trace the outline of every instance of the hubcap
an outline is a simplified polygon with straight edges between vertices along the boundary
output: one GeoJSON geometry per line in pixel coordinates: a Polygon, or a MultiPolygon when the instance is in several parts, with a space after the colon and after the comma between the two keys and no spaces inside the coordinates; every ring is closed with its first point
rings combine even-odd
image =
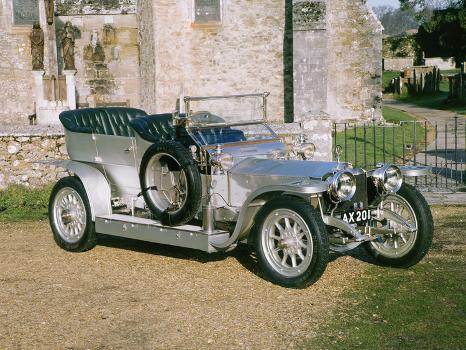
{"type": "Polygon", "coordinates": [[[62,239],[69,243],[75,243],[79,241],[85,233],[87,216],[84,204],[79,194],[74,189],[66,187],[60,190],[55,197],[53,209],[53,217],[55,222],[55,226],[62,239]]]}
{"type": "Polygon", "coordinates": [[[148,194],[153,204],[161,211],[167,210],[171,212],[175,212],[181,209],[184,205],[187,199],[188,190],[186,174],[176,159],[167,153],[158,153],[152,157],[148,164],[145,176],[145,180],[147,187],[157,186],[157,190],[149,190],[148,194]]]}
{"type": "Polygon", "coordinates": [[[293,211],[288,209],[278,209],[271,212],[266,218],[264,222],[261,240],[265,256],[270,265],[278,272],[287,277],[294,277],[299,275],[306,271],[312,261],[313,247],[312,237],[309,229],[303,218],[293,211]]]}
{"type": "Polygon", "coordinates": [[[376,222],[374,226],[381,228],[390,230],[391,232],[382,236],[382,242],[372,241],[371,244],[381,255],[391,258],[399,258],[409,253],[413,247],[417,238],[418,228],[418,223],[413,209],[409,203],[402,197],[396,194],[390,194],[385,200],[380,203],[379,208],[392,211],[393,212],[404,218],[409,225],[415,229],[407,231],[402,225],[401,225],[387,219],[382,222],[376,222]]]}

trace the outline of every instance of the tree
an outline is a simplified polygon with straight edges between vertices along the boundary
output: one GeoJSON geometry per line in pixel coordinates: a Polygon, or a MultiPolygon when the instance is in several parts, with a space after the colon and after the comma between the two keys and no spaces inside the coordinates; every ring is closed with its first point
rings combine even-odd
{"type": "Polygon", "coordinates": [[[399,34],[411,29],[417,29],[419,26],[419,22],[416,20],[415,13],[412,9],[405,10],[397,9],[391,6],[378,6],[373,8],[374,12],[380,21],[384,28],[384,34],[391,36],[399,34]]]}
{"type": "Polygon", "coordinates": [[[466,0],[443,0],[439,1],[417,0],[400,0],[400,4],[402,8],[410,8],[416,11],[421,23],[417,36],[417,40],[421,48],[428,57],[438,56],[443,57],[454,56],[457,63],[462,62],[466,57],[466,0]]]}
{"type": "Polygon", "coordinates": [[[432,17],[434,10],[445,9],[445,8],[454,7],[458,8],[459,7],[464,6],[465,0],[399,0],[400,4],[400,8],[403,10],[411,10],[415,11],[418,19],[423,22],[428,21],[432,17]]]}

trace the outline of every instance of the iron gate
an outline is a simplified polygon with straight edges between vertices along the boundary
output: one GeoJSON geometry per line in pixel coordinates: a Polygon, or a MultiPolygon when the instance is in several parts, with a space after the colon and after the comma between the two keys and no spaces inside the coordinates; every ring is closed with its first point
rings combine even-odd
{"type": "Polygon", "coordinates": [[[466,187],[466,117],[458,116],[440,123],[431,124],[426,121],[403,121],[391,124],[387,123],[379,124],[375,122],[367,123],[335,123],[333,127],[333,149],[339,144],[342,148],[341,160],[366,169],[374,168],[380,163],[392,163],[402,165],[426,165],[432,167],[432,174],[421,178],[406,178],[423,191],[458,191],[466,187]]]}

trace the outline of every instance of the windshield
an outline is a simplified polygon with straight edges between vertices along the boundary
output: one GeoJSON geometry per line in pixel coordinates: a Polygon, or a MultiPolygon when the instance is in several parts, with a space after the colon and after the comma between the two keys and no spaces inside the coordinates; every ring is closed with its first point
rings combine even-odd
{"type": "Polygon", "coordinates": [[[226,125],[233,125],[264,122],[266,118],[266,98],[268,93],[261,94],[240,95],[232,96],[202,97],[185,97],[187,116],[192,126],[203,126],[219,124],[226,125]]]}
{"type": "Polygon", "coordinates": [[[256,124],[252,125],[219,126],[218,127],[200,128],[192,127],[189,131],[194,140],[201,145],[233,144],[237,143],[273,140],[278,140],[277,136],[266,124],[256,124]]]}

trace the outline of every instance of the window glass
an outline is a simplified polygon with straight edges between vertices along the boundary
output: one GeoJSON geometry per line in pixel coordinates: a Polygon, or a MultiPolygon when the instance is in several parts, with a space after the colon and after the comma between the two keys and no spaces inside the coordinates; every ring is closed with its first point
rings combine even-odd
{"type": "Polygon", "coordinates": [[[31,25],[39,21],[39,15],[38,0],[13,0],[13,15],[14,25],[31,25]]]}
{"type": "Polygon", "coordinates": [[[195,9],[194,10],[194,23],[204,23],[221,22],[221,0],[194,0],[195,9]]]}

